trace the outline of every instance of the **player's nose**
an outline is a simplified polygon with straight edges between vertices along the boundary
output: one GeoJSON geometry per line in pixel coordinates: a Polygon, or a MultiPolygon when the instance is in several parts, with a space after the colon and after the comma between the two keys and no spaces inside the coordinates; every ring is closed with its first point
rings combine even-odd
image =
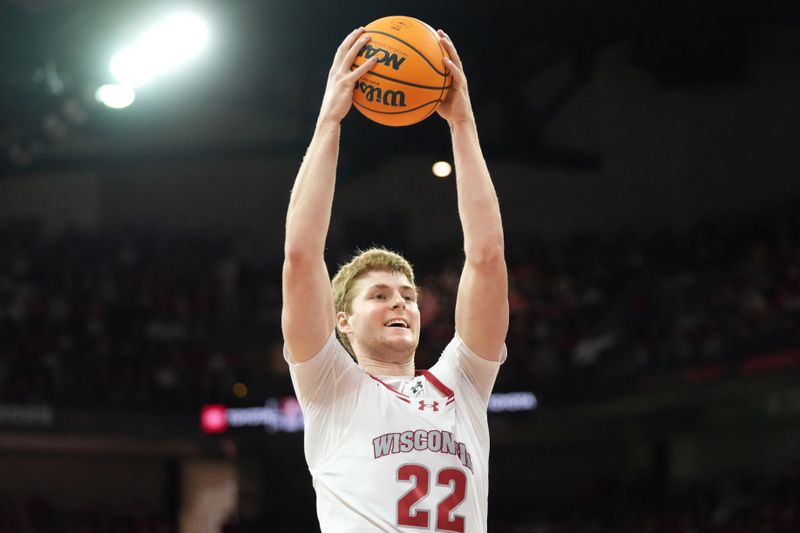
{"type": "Polygon", "coordinates": [[[403,296],[403,295],[398,292],[395,292],[392,297],[391,303],[392,309],[397,308],[404,307],[405,305],[405,300],[403,296]]]}

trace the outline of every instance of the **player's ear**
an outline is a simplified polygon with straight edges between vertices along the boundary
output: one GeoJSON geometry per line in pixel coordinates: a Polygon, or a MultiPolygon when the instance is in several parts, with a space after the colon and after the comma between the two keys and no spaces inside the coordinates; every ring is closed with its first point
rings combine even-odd
{"type": "Polygon", "coordinates": [[[352,327],[349,321],[349,317],[346,312],[342,311],[338,311],[336,315],[336,322],[338,330],[344,334],[348,334],[352,333],[352,327]]]}

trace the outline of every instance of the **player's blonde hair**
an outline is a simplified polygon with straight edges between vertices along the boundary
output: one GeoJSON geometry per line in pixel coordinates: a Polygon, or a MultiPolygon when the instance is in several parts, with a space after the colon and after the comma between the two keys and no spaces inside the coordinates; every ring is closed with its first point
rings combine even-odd
{"type": "MultiPolygon", "coordinates": [[[[416,290],[413,269],[410,263],[398,253],[378,246],[364,251],[360,251],[347,263],[341,266],[332,280],[332,293],[336,312],[352,313],[352,302],[355,295],[356,281],[365,274],[374,271],[385,271],[403,274],[416,290]]],[[[337,335],[341,343],[354,358],[356,357],[348,337],[337,329],[337,335]]]]}

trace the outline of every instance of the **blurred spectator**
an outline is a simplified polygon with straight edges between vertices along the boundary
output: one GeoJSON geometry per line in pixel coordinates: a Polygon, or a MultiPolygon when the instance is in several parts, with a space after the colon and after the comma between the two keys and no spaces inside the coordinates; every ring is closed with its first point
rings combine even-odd
{"type": "MultiPolygon", "coordinates": [[[[282,364],[258,360],[280,356],[279,303],[279,256],[258,264],[230,237],[160,231],[69,232],[46,238],[34,224],[18,223],[0,229],[0,402],[127,406],[193,407],[208,401],[234,401],[232,384],[249,379],[249,388],[274,386],[277,378],[286,380],[282,364]]],[[[623,235],[613,239],[582,235],[562,245],[537,243],[509,250],[511,324],[507,342],[512,356],[499,378],[498,387],[535,387],[541,395],[566,390],[565,381],[580,380],[584,389],[644,372],[670,370],[800,347],[800,209],[793,205],[754,217],[710,222],[683,234],[664,232],[645,238],[623,235]]],[[[419,367],[430,367],[451,336],[460,265],[450,257],[430,257],[419,267],[423,334],[417,361],[419,367]]]]}

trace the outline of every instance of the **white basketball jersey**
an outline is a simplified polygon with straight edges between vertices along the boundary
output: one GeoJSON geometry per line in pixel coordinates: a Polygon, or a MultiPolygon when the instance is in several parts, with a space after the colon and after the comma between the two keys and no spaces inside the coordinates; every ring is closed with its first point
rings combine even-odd
{"type": "Polygon", "coordinates": [[[457,334],[445,349],[437,363],[428,371],[422,371],[412,378],[384,378],[370,375],[356,364],[332,333],[322,351],[307,362],[296,364],[285,349],[283,354],[289,363],[293,384],[305,418],[305,454],[316,492],[318,518],[323,533],[364,533],[406,531],[433,531],[475,533],[487,531],[489,437],[486,408],[499,366],[505,358],[505,348],[500,362],[489,362],[472,353],[457,334]]]}

